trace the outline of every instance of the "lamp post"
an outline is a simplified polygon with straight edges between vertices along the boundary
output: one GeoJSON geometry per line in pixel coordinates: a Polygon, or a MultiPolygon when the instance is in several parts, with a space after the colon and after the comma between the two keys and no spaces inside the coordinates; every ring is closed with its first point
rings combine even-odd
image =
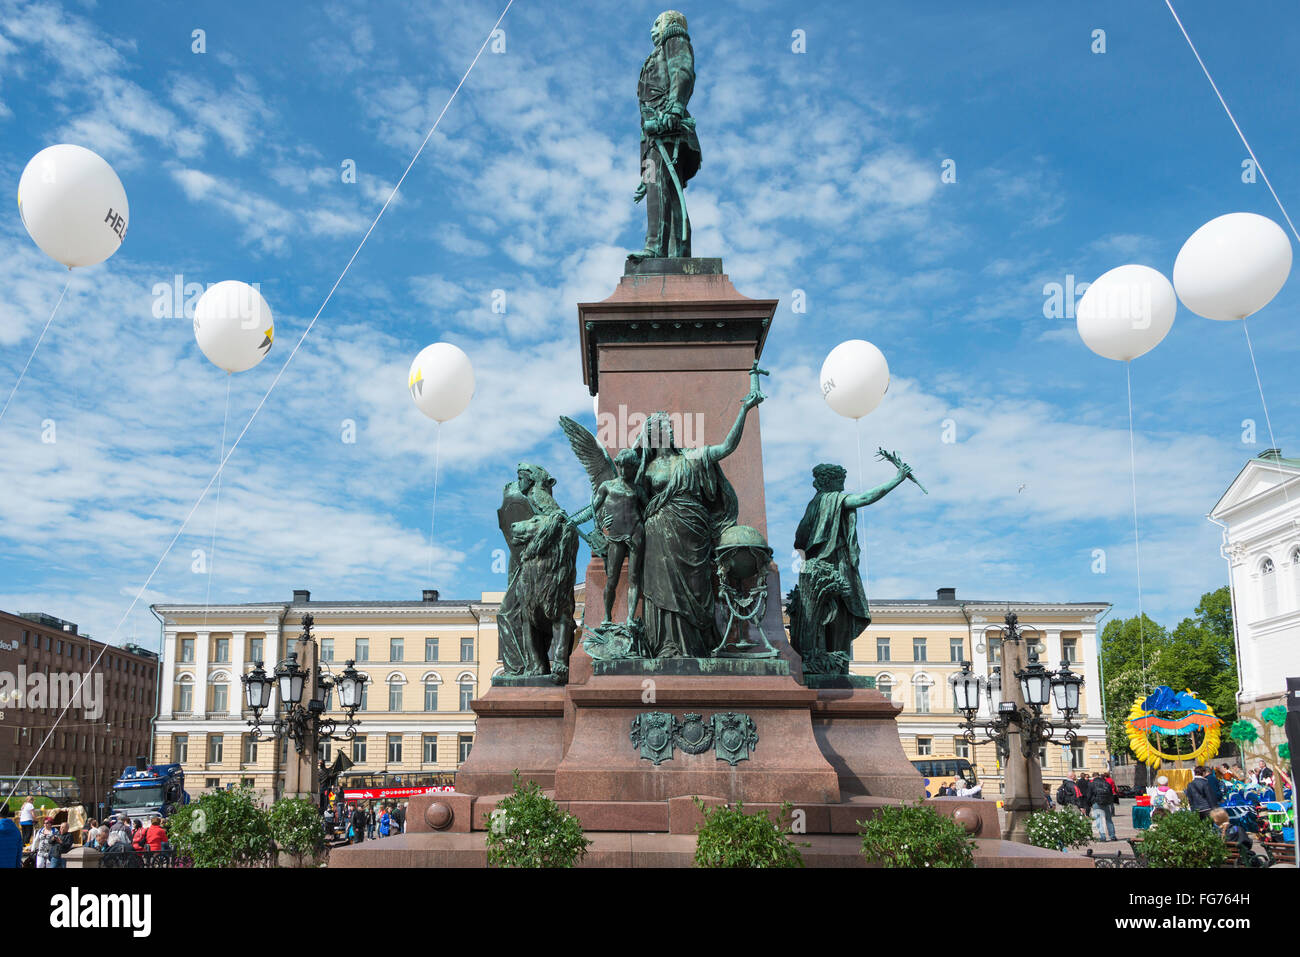
{"type": "Polygon", "coordinates": [[[307,615],[302,618],[302,630],[298,638],[299,648],[277,664],[272,674],[266,674],[261,661],[255,661],[255,669],[241,677],[247,705],[253,714],[251,736],[256,740],[263,738],[262,714],[271,704],[272,688],[277,689],[283,711],[271,722],[270,737],[275,742],[293,740],[297,757],[286,769],[285,795],[317,800],[319,788],[317,757],[321,740],[350,740],[356,737],[356,712],[361,704],[367,676],[356,671],[352,660],[348,661],[343,672],[335,676],[327,663],[319,662],[315,639],[312,634],[313,616],[307,615]],[[344,732],[337,734],[337,721],[326,716],[328,695],[336,687],[347,722],[344,732]]]}
{"type": "Polygon", "coordinates": [[[1028,843],[1024,828],[1025,818],[1034,811],[1046,808],[1039,749],[1062,728],[1067,745],[1077,740],[1073,718],[1079,709],[1079,693],[1084,679],[1070,671],[1065,661],[1054,674],[1040,662],[1037,643],[1024,639],[1016,614],[1008,612],[1001,647],[1002,663],[988,679],[973,674],[969,662],[962,662],[962,670],[950,677],[956,705],[964,714],[965,739],[973,745],[977,743],[976,720],[981,694],[987,690],[991,719],[983,723],[984,738],[995,742],[1004,770],[1004,809],[1006,817],[1002,839],[1028,843]],[[1051,701],[1062,718],[1058,726],[1043,716],[1042,710],[1051,701]],[[1015,677],[1006,690],[1002,687],[1003,674],[1015,677]]]}

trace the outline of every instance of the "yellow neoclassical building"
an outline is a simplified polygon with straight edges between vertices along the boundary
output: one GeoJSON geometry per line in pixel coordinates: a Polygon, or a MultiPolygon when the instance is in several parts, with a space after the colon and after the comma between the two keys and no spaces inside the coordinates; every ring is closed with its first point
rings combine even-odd
{"type": "MultiPolygon", "coordinates": [[[[931,755],[953,755],[968,758],[985,780],[1001,778],[996,749],[977,726],[977,745],[968,745],[959,724],[965,719],[955,708],[949,678],[968,660],[976,674],[990,675],[1000,660],[999,631],[1008,612],[1016,612],[1022,629],[1046,647],[1039,657],[1053,671],[1064,661],[1085,680],[1080,696],[1083,714],[1076,717],[1078,741],[1070,748],[1053,742],[1040,749],[1044,779],[1053,784],[1073,770],[1097,771],[1108,765],[1097,654],[1098,622],[1111,608],[1103,602],[1068,603],[959,599],[954,588],[939,588],[934,599],[870,599],[872,623],[854,643],[851,672],[875,678],[877,688],[905,708],[897,719],[901,740],[909,759],[931,755]]],[[[989,720],[988,701],[984,698],[977,725],[989,720]]]]}
{"type": "MultiPolygon", "coordinates": [[[[294,591],[292,601],[217,605],[159,604],[152,607],[162,622],[162,668],[159,713],[155,726],[153,761],[181,763],[190,794],[242,784],[252,787],[268,802],[283,793],[290,744],[252,738],[240,677],[261,661],[268,672],[295,648],[304,616],[310,613],[322,663],[338,674],[350,659],[369,679],[354,741],[323,743],[321,756],[331,761],[335,748],[344,747],[360,772],[453,772],[466,757],[473,742],[475,717],[469,703],[486,690],[499,667],[495,616],[502,593],[485,591],[478,600],[447,600],[428,590],[419,601],[316,601],[308,591],[294,591]]],[[[279,702],[275,696],[262,721],[268,733],[279,702]]],[[[342,717],[334,701],[327,701],[331,717],[342,717]]]]}
{"type": "MultiPolygon", "coordinates": [[[[370,678],[355,741],[326,743],[321,756],[330,761],[337,746],[346,748],[358,771],[409,774],[456,771],[472,747],[476,719],[469,702],[487,690],[492,676],[500,671],[495,617],[503,593],[486,591],[477,599],[443,599],[427,590],[420,601],[317,601],[306,591],[295,591],[292,601],[217,605],[155,604],[163,629],[160,707],[155,729],[153,761],[182,763],[190,794],[247,783],[269,801],[283,793],[289,745],[251,738],[240,677],[261,660],[268,672],[293,649],[305,615],[311,614],[322,661],[337,673],[349,659],[370,678]]],[[[1055,781],[1073,769],[1099,770],[1107,765],[1096,650],[1098,621],[1111,607],[1104,602],[1062,603],[958,599],[954,589],[939,589],[934,599],[871,599],[872,625],[854,642],[851,672],[875,678],[878,688],[904,707],[897,724],[908,757],[951,754],[970,758],[984,780],[995,781],[1001,774],[992,742],[970,746],[963,739],[948,680],[967,660],[978,673],[989,674],[999,659],[997,630],[1009,610],[1047,647],[1041,658],[1054,670],[1064,660],[1085,679],[1078,743],[1068,749],[1052,743],[1042,750],[1045,780],[1055,781]]],[[[576,616],[582,618],[583,584],[578,584],[576,616]]],[[[278,703],[275,698],[263,724],[268,729],[278,703]]],[[[988,719],[987,701],[979,719],[988,719]]]]}

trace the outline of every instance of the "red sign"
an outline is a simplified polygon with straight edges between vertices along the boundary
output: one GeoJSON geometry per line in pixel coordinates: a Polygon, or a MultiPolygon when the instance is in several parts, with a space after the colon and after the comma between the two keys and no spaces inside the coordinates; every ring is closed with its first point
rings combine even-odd
{"type": "Polygon", "coordinates": [[[454,791],[454,787],[446,786],[419,786],[415,787],[348,788],[343,791],[344,800],[376,800],[388,798],[402,798],[436,792],[454,791]]]}

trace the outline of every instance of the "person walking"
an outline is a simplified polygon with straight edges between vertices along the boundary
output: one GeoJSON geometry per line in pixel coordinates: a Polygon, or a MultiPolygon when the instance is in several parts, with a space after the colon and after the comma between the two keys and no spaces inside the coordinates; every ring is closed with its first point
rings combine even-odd
{"type": "Polygon", "coordinates": [[[1070,777],[1063,779],[1056,792],[1056,803],[1063,808],[1076,806],[1076,791],[1072,774],[1070,777]]]}
{"type": "Polygon", "coordinates": [[[391,818],[387,806],[382,807],[378,822],[379,837],[383,838],[389,836],[391,827],[391,818]]]}
{"type": "Polygon", "coordinates": [[[1116,797],[1113,786],[1100,772],[1091,781],[1089,792],[1091,816],[1096,826],[1099,841],[1112,842],[1117,839],[1114,824],[1113,813],[1116,797]]]}
{"type": "Polygon", "coordinates": [[[405,804],[400,804],[393,810],[393,817],[396,833],[400,834],[405,832],[406,813],[405,804]]]}
{"type": "Polygon", "coordinates": [[[353,843],[360,843],[365,840],[366,834],[366,814],[359,802],[353,809],[351,814],[349,834],[353,843]]]}
{"type": "Polygon", "coordinates": [[[55,838],[51,819],[47,818],[42,823],[41,828],[34,833],[31,843],[31,850],[35,859],[35,866],[42,869],[49,866],[51,841],[55,838]]]}
{"type": "Polygon", "coordinates": [[[150,819],[150,824],[145,831],[144,840],[149,851],[158,852],[162,850],[162,844],[167,840],[167,834],[159,816],[155,815],[150,819]]]}
{"type": "Polygon", "coordinates": [[[1085,816],[1089,816],[1092,810],[1091,791],[1091,782],[1087,771],[1080,773],[1076,781],[1076,786],[1078,794],[1078,806],[1085,816]]]}
{"type": "Polygon", "coordinates": [[[24,802],[21,807],[19,818],[19,824],[24,846],[30,842],[35,828],[35,807],[30,794],[24,798],[24,802]]]}
{"type": "Polygon", "coordinates": [[[1219,806],[1220,798],[1212,777],[1208,775],[1207,769],[1203,766],[1199,766],[1194,769],[1194,776],[1185,789],[1185,794],[1190,808],[1198,813],[1202,819],[1208,819],[1212,811],[1219,806]]]}
{"type": "Polygon", "coordinates": [[[13,810],[7,802],[0,803],[0,868],[21,868],[23,848],[25,843],[22,833],[13,820],[13,810]]]}
{"type": "Polygon", "coordinates": [[[72,849],[72,833],[65,833],[65,826],[61,824],[55,826],[51,837],[48,842],[48,848],[47,852],[48,858],[46,867],[52,869],[59,869],[67,867],[63,855],[72,849]]]}
{"type": "Polygon", "coordinates": [[[366,823],[367,837],[373,840],[375,837],[377,822],[377,818],[373,804],[368,804],[366,812],[366,823]]]}

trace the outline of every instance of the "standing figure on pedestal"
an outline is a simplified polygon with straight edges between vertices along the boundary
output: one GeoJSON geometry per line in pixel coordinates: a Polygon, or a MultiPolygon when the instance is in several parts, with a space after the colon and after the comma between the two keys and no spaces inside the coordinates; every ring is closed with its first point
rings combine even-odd
{"type": "Polygon", "coordinates": [[[701,165],[701,154],[694,121],[686,108],[693,91],[695,79],[693,50],[687,32],[685,16],[672,10],[661,13],[653,23],[651,34],[654,49],[643,65],[637,87],[642,129],[640,158],[641,182],[633,196],[637,202],[646,197],[648,223],[645,249],[629,254],[629,259],[691,257],[690,225],[683,191],[701,165]]]}
{"type": "Polygon", "coordinates": [[[758,371],[755,363],[750,391],[744,398],[734,424],[722,444],[684,450],[676,447],[668,414],[658,411],[647,419],[638,442],[641,460],[637,481],[646,485],[651,497],[645,512],[646,551],[642,587],[645,626],[644,657],[709,657],[721,642],[714,616],[715,588],[714,550],[723,532],[735,524],[739,509],[735,493],[719,464],[739,446],[747,413],[765,399],[756,386],[758,371]]]}
{"type": "Polygon", "coordinates": [[[604,591],[604,617],[602,625],[612,624],[612,613],[624,559],[628,559],[627,622],[629,627],[636,618],[645,541],[643,514],[646,503],[645,491],[634,482],[640,459],[633,449],[622,449],[614,460],[617,474],[596,487],[593,506],[597,524],[609,544],[605,562],[607,580],[604,591]]]}
{"type": "Polygon", "coordinates": [[[791,643],[802,658],[805,674],[848,674],[852,642],[869,625],[871,617],[859,569],[860,551],[856,530],[856,509],[876,502],[910,476],[911,467],[900,463],[895,478],[861,495],[844,492],[845,468],[832,464],[818,464],[813,470],[815,494],[797,528],[794,546],[804,557],[797,584],[787,598],[791,643]]]}
{"type": "Polygon", "coordinates": [[[555,481],[544,468],[520,463],[516,481],[506,484],[497,517],[510,553],[507,588],[497,615],[499,646],[506,676],[519,677],[550,675],[558,685],[567,681],[569,655],[574,633],[574,589],[579,531],[551,495],[555,481]]]}

